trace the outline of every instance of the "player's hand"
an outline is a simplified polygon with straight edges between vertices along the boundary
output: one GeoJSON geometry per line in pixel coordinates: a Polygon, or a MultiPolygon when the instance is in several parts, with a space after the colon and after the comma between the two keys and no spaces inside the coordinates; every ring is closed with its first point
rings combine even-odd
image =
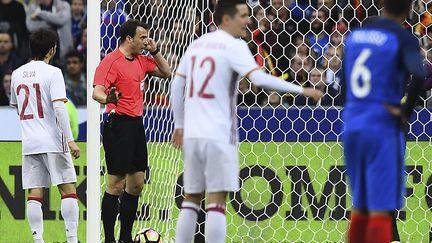
{"type": "Polygon", "coordinates": [[[182,148],[183,144],[183,137],[184,129],[182,128],[178,128],[174,130],[174,133],[173,133],[171,142],[175,148],[180,149],[182,148]]]}
{"type": "Polygon", "coordinates": [[[109,92],[106,98],[106,104],[110,103],[117,104],[119,99],[120,99],[121,95],[121,93],[116,91],[116,88],[114,87],[112,87],[109,92]]]}
{"type": "Polygon", "coordinates": [[[402,125],[406,125],[407,123],[407,118],[406,118],[402,108],[401,106],[397,106],[386,103],[384,103],[384,107],[388,110],[390,114],[394,116],[399,118],[401,121],[402,125]]]}
{"type": "Polygon", "coordinates": [[[31,16],[31,18],[33,21],[40,20],[39,16],[40,12],[41,11],[35,11],[31,16]]]}
{"type": "Polygon", "coordinates": [[[68,141],[68,145],[70,150],[71,155],[76,159],[80,157],[80,149],[76,144],[74,141],[70,141],[69,143],[68,141]]]}
{"type": "Polygon", "coordinates": [[[320,90],[319,90],[312,88],[304,88],[303,94],[304,96],[312,98],[315,101],[317,101],[321,99],[324,95],[324,93],[320,90]]]}
{"type": "Polygon", "coordinates": [[[145,38],[143,42],[144,42],[144,49],[147,51],[152,52],[156,50],[157,49],[157,45],[155,41],[154,40],[150,38],[145,38]]]}

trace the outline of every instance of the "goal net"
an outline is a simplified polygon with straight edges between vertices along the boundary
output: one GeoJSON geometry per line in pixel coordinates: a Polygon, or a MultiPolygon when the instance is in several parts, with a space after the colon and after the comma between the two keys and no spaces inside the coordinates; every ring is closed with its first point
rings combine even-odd
{"type": "MultiPolygon", "coordinates": [[[[351,199],[346,176],[340,140],[342,123],[341,119],[340,70],[343,53],[343,40],[352,29],[360,25],[365,18],[379,14],[380,8],[372,1],[331,1],[250,0],[251,14],[250,34],[246,39],[257,63],[272,75],[279,76],[282,82],[295,82],[304,86],[313,86],[326,92],[325,98],[317,103],[305,98],[258,89],[245,79],[239,80],[238,117],[240,140],[239,150],[241,167],[240,176],[241,188],[239,192],[230,194],[227,206],[227,242],[345,242],[351,207],[351,199]]],[[[150,171],[140,201],[134,228],[134,233],[143,228],[152,227],[161,233],[165,241],[172,242],[177,217],[182,199],[182,174],[183,166],[180,152],[172,148],[169,141],[174,126],[169,101],[169,79],[149,78],[146,83],[144,120],[148,144],[150,171]]],[[[203,34],[216,29],[211,16],[215,1],[207,0],[101,0],[101,53],[102,57],[117,47],[119,26],[127,19],[136,18],[151,25],[150,34],[158,43],[163,54],[174,70],[189,42],[203,34]]],[[[406,153],[406,205],[396,216],[401,240],[411,242],[428,242],[432,237],[432,156],[430,143],[432,132],[429,91],[424,93],[411,125],[406,153]]],[[[432,35],[430,5],[416,0],[414,11],[404,24],[418,36],[426,61],[431,60],[432,35]]],[[[198,221],[195,242],[203,242],[205,229],[205,210],[201,211],[198,221]]],[[[102,161],[101,174],[101,192],[106,188],[106,170],[102,161]]],[[[116,227],[118,233],[119,222],[116,227]]]]}

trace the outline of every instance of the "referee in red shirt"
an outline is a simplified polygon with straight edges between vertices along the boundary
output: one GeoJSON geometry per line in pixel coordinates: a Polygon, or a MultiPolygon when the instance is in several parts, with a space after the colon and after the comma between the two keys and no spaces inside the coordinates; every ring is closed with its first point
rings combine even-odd
{"type": "Polygon", "coordinates": [[[144,82],[146,75],[167,78],[171,76],[171,70],[166,60],[160,53],[155,41],[148,36],[149,25],[137,20],[129,20],[120,27],[121,38],[119,47],[104,58],[95,71],[93,98],[101,104],[106,104],[106,110],[110,115],[104,124],[103,137],[103,143],[108,174],[108,181],[102,202],[102,217],[106,242],[115,242],[114,227],[119,208],[121,226],[119,242],[132,242],[131,232],[137,209],[139,196],[144,186],[145,172],[148,168],[148,160],[143,119],[144,82]],[[143,50],[149,51],[152,57],[142,55],[143,50]],[[120,205],[118,208],[118,198],[122,194],[120,205]]]}

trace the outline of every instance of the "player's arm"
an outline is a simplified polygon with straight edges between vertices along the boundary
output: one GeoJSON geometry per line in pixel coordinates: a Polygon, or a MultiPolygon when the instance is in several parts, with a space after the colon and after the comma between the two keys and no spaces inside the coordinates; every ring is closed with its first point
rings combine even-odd
{"type": "Polygon", "coordinates": [[[258,68],[256,63],[247,45],[244,41],[239,41],[234,45],[229,48],[227,52],[228,58],[232,68],[238,73],[242,76],[247,77],[252,83],[263,88],[272,90],[280,92],[285,92],[292,93],[301,94],[305,96],[310,97],[316,101],[320,99],[323,95],[322,91],[316,90],[313,88],[304,88],[298,85],[289,82],[285,82],[271,75],[266,73],[259,68],[258,68]]]}
{"type": "Polygon", "coordinates": [[[280,92],[284,92],[291,93],[300,94],[307,97],[310,97],[316,101],[317,101],[323,97],[323,92],[319,90],[312,88],[304,88],[298,85],[288,82],[282,81],[274,76],[268,74],[259,69],[254,69],[246,75],[253,84],[260,87],[280,92]]]}
{"type": "MultiPolygon", "coordinates": [[[[172,144],[177,148],[181,148],[183,144],[184,110],[184,100],[185,96],[184,95],[186,84],[186,66],[184,61],[182,61],[187,59],[183,58],[180,63],[174,76],[173,80],[171,84],[171,88],[170,92],[171,94],[170,98],[170,102],[172,105],[174,120],[175,129],[172,138],[172,144]]],[[[187,56],[186,54],[183,56],[187,56]]]]}
{"type": "Polygon", "coordinates": [[[417,40],[416,41],[414,36],[410,36],[412,40],[406,44],[402,44],[402,56],[404,65],[406,69],[412,76],[412,81],[407,91],[407,97],[403,112],[404,117],[408,120],[410,117],[414,108],[416,102],[420,94],[423,90],[423,86],[426,74],[424,67],[417,40]]]}
{"type": "Polygon", "coordinates": [[[145,49],[150,52],[154,59],[156,64],[156,66],[152,72],[149,72],[150,75],[159,77],[164,78],[169,78],[171,75],[171,70],[169,65],[167,61],[160,52],[155,41],[151,38],[147,38],[145,41],[145,49]]]}
{"type": "Polygon", "coordinates": [[[15,80],[14,76],[15,76],[13,72],[11,77],[10,94],[10,100],[9,105],[17,110],[17,115],[19,115],[19,112],[17,102],[17,97],[14,88],[14,80],[15,80]]]}
{"type": "Polygon", "coordinates": [[[49,82],[50,88],[50,96],[53,103],[54,112],[60,128],[69,146],[71,155],[75,158],[78,158],[80,155],[80,151],[79,147],[75,144],[70,125],[69,120],[69,116],[65,104],[68,101],[66,97],[66,91],[65,84],[61,70],[57,69],[53,74],[52,78],[49,82]]]}
{"type": "Polygon", "coordinates": [[[77,159],[80,155],[80,151],[79,149],[74,142],[74,140],[70,126],[68,113],[65,104],[65,100],[61,99],[58,99],[53,101],[53,105],[55,113],[56,119],[62,131],[71,150],[71,154],[77,159]]]}

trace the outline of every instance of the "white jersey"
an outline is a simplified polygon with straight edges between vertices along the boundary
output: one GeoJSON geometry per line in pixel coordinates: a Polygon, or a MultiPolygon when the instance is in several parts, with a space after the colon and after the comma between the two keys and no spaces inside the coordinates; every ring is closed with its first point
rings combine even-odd
{"type": "Polygon", "coordinates": [[[11,105],[16,105],[18,108],[18,114],[21,122],[22,144],[22,149],[23,155],[38,154],[52,152],[67,152],[68,148],[65,137],[59,126],[54,112],[53,101],[58,100],[67,101],[64,78],[60,69],[41,61],[32,61],[15,70],[12,74],[11,81],[11,105]]]}
{"type": "Polygon", "coordinates": [[[241,77],[258,68],[258,67],[245,41],[236,38],[221,29],[216,31],[206,34],[193,42],[188,48],[180,63],[176,73],[186,78],[184,113],[184,138],[205,138],[233,144],[237,143],[237,127],[236,104],[238,79],[241,77]]]}

